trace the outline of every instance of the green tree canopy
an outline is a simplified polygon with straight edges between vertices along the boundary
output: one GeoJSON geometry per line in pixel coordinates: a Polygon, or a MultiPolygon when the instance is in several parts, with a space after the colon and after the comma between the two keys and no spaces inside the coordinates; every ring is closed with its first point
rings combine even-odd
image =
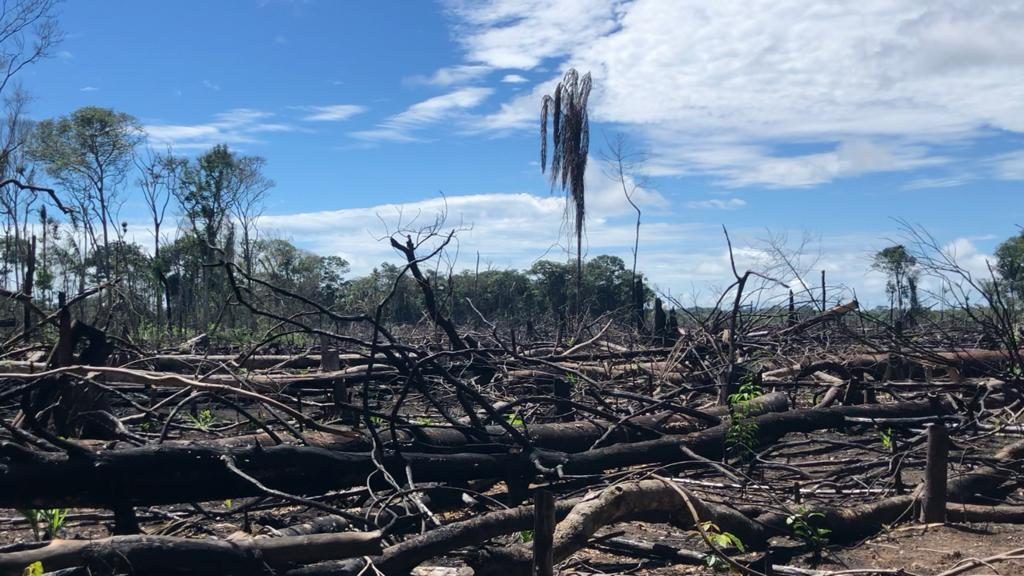
{"type": "Polygon", "coordinates": [[[1006,240],[997,247],[995,254],[997,262],[996,267],[999,274],[1014,294],[1020,294],[1024,288],[1024,231],[1022,233],[1006,240]]]}
{"type": "Polygon", "coordinates": [[[918,302],[916,287],[919,274],[917,267],[917,259],[907,251],[904,245],[894,245],[883,249],[876,253],[873,259],[872,268],[888,275],[887,292],[890,297],[890,307],[901,312],[905,311],[908,304],[912,310],[917,307],[918,302]]]}
{"type": "MultiPolygon", "coordinates": [[[[95,245],[109,248],[114,209],[117,205],[117,195],[131,168],[135,150],[145,135],[139,123],[133,116],[107,108],[91,107],[81,108],[67,116],[42,121],[36,126],[29,148],[29,155],[43,166],[50,177],[74,195],[80,215],[78,223],[85,225],[95,245]],[[91,223],[97,221],[101,224],[102,242],[96,238],[91,223]]],[[[100,278],[110,277],[111,263],[108,250],[104,250],[104,257],[98,264],[100,278]]]]}

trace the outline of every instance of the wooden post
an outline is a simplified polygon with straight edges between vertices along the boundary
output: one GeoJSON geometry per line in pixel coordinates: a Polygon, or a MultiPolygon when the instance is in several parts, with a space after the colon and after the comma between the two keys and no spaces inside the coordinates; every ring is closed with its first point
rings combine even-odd
{"type": "Polygon", "coordinates": [[[332,372],[340,370],[340,359],[337,349],[331,343],[329,338],[324,335],[320,335],[320,349],[321,359],[320,370],[323,372],[332,372]]]}
{"type": "Polygon", "coordinates": [[[666,322],[667,318],[660,298],[656,298],[654,306],[654,335],[659,338],[663,338],[665,334],[666,322]]]}
{"type": "Polygon", "coordinates": [[[633,288],[634,304],[633,302],[635,318],[636,329],[639,334],[643,333],[645,329],[644,322],[644,288],[642,276],[638,276],[635,281],[633,288]]]}
{"type": "Polygon", "coordinates": [[[568,401],[572,399],[573,387],[567,379],[559,377],[554,380],[553,387],[553,391],[555,399],[555,411],[559,418],[563,422],[571,422],[575,420],[573,405],[568,401]]]}
{"type": "Polygon", "coordinates": [[[826,271],[821,269],[821,291],[822,295],[821,306],[822,311],[827,310],[826,299],[826,271]]]}
{"type": "Polygon", "coordinates": [[[49,369],[60,367],[69,366],[73,363],[74,343],[72,336],[70,311],[67,307],[65,292],[61,291],[58,294],[58,339],[49,360],[48,365],[49,369]]]}
{"type": "Polygon", "coordinates": [[[928,430],[927,457],[921,508],[920,520],[924,523],[944,523],[946,518],[948,435],[945,425],[940,421],[929,426],[928,430]]]}
{"type": "Polygon", "coordinates": [[[537,490],[534,495],[534,528],[533,551],[533,576],[552,576],[554,563],[553,548],[553,538],[555,527],[555,503],[553,494],[546,490],[537,490]]]}
{"type": "Polygon", "coordinates": [[[789,302],[788,311],[787,326],[791,327],[797,324],[797,318],[795,304],[794,294],[791,289],[789,292],[789,302]]]}
{"type": "Polygon", "coordinates": [[[36,237],[32,235],[29,251],[27,258],[25,274],[22,291],[26,298],[23,309],[23,337],[26,341],[29,339],[32,325],[32,300],[36,261],[35,255],[36,251],[36,237]]]}

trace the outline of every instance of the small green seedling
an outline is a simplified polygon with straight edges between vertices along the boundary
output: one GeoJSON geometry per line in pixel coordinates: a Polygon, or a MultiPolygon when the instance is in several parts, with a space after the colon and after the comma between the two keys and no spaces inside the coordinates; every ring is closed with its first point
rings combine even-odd
{"type": "MultiPolygon", "coordinates": [[[[701,531],[716,548],[735,548],[741,553],[746,552],[745,547],[741,539],[731,532],[722,531],[717,525],[710,521],[704,521],[699,526],[701,531]]],[[[705,566],[715,572],[720,572],[730,569],[730,564],[717,553],[709,553],[704,558],[705,566]]]]}
{"type": "Polygon", "coordinates": [[[204,409],[194,416],[190,415],[188,416],[193,426],[203,431],[209,431],[215,422],[216,418],[212,411],[209,409],[204,409]]]}
{"type": "Polygon", "coordinates": [[[786,518],[787,525],[792,529],[795,536],[801,540],[812,550],[813,558],[816,561],[820,560],[822,551],[828,544],[831,530],[813,525],[818,521],[824,519],[825,515],[819,512],[812,512],[805,508],[801,508],[795,513],[786,518]]]}
{"type": "Polygon", "coordinates": [[[758,437],[758,426],[751,414],[750,402],[763,394],[763,391],[751,375],[742,378],[739,390],[729,396],[731,422],[725,438],[727,454],[747,458],[752,455],[756,446],[758,437]]]}
{"type": "Polygon", "coordinates": [[[880,431],[881,442],[883,446],[886,450],[891,450],[893,446],[893,432],[892,428],[888,428],[880,431]]]}
{"type": "Polygon", "coordinates": [[[35,541],[51,540],[58,537],[64,526],[67,514],[67,509],[54,508],[56,509],[35,509],[21,510],[20,512],[29,522],[35,541]]]}

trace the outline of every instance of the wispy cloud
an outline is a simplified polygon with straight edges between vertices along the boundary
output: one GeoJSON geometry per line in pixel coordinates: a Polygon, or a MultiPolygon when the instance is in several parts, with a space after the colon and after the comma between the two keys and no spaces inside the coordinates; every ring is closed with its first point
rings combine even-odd
{"type": "Polygon", "coordinates": [[[798,188],[814,186],[840,178],[852,177],[868,173],[908,170],[944,164],[948,159],[941,156],[931,156],[925,147],[855,137],[832,145],[822,145],[823,151],[806,154],[788,155],[780,154],[772,145],[729,142],[696,143],[686,140],[672,140],[671,131],[654,133],[651,137],[656,143],[649,163],[642,168],[650,176],[660,176],[698,173],[714,175],[718,185],[731,188],[750,186],[798,188]]]}
{"type": "Polygon", "coordinates": [[[614,0],[488,0],[484,1],[458,0],[449,3],[449,9],[461,22],[458,28],[459,39],[467,51],[469,61],[498,68],[531,69],[541,64],[545,59],[568,55],[577,47],[587,45],[613,30],[616,24],[614,0]]]}
{"type": "Polygon", "coordinates": [[[517,74],[508,74],[503,76],[501,80],[502,83],[516,84],[528,82],[527,78],[521,75],[517,74]]]}
{"type": "Polygon", "coordinates": [[[478,65],[456,65],[458,66],[447,67],[439,69],[429,76],[418,75],[407,78],[406,82],[412,84],[419,84],[445,87],[466,84],[480,80],[490,72],[492,68],[488,66],[478,65]]]}
{"type": "Polygon", "coordinates": [[[94,92],[99,90],[99,88],[89,85],[88,85],[81,88],[80,89],[81,92],[94,92]]]}
{"type": "MultiPolygon", "coordinates": [[[[808,10],[802,0],[706,1],[686,0],[450,0],[455,30],[469,64],[528,70],[576,68],[594,75],[590,120],[622,126],[644,136],[650,150],[661,150],[657,168],[662,174],[711,174],[730,186],[809,187],[848,177],[885,171],[912,171],[946,162],[966,149],[951,149],[949,142],[964,142],[999,131],[1024,134],[1024,116],[1019,79],[1024,69],[1024,13],[1016,0],[994,0],[983,4],[941,0],[924,5],[902,2],[837,3],[824,10],[808,10]],[[795,143],[821,152],[795,154],[786,146],[795,143]]],[[[550,92],[551,78],[546,78],[531,90],[502,102],[496,112],[477,118],[476,128],[486,131],[535,129],[540,94],[550,92]]],[[[1014,158],[1005,158],[1000,175],[1017,178],[1014,158]]]]}
{"type": "Polygon", "coordinates": [[[293,126],[283,123],[272,121],[274,113],[247,108],[237,108],[215,115],[211,122],[199,124],[149,124],[144,127],[150,143],[156,146],[169,146],[177,150],[192,150],[209,148],[220,143],[237,145],[263,143],[261,136],[268,133],[288,132],[295,130],[293,126]]]}
{"type": "Polygon", "coordinates": [[[905,190],[913,190],[932,189],[960,187],[976,179],[976,177],[970,174],[957,174],[944,176],[915,178],[902,187],[905,190]]]}
{"type": "Polygon", "coordinates": [[[310,112],[310,114],[302,118],[307,121],[325,121],[330,122],[346,120],[367,110],[365,106],[346,104],[337,104],[339,105],[309,106],[300,107],[300,109],[310,112]]]}
{"type": "MultiPolygon", "coordinates": [[[[388,244],[377,240],[385,230],[395,230],[400,226],[413,227],[433,222],[437,213],[447,213],[447,224],[467,228],[457,236],[462,253],[472,253],[479,249],[488,261],[497,266],[526,268],[534,260],[546,254],[555,259],[561,258],[559,246],[564,240],[565,201],[562,195],[539,196],[523,193],[488,193],[433,198],[400,204],[385,204],[368,207],[262,217],[260,228],[282,234],[319,253],[341,255],[352,263],[354,272],[365,273],[381,262],[394,260],[395,254],[388,244]]],[[[618,185],[596,172],[589,177],[588,201],[591,213],[587,229],[587,245],[591,252],[610,253],[631,245],[635,227],[633,214],[618,185]]],[[[675,241],[689,234],[695,227],[651,221],[645,224],[643,236],[650,242],[675,241]]],[[[659,205],[665,201],[654,191],[643,191],[636,198],[644,208],[659,205]]]]}
{"type": "Polygon", "coordinates": [[[213,91],[220,91],[221,89],[220,85],[206,79],[205,78],[202,82],[203,87],[213,91]]]}
{"type": "Polygon", "coordinates": [[[995,170],[996,177],[1005,180],[1024,180],[1024,149],[1000,155],[992,160],[995,170]]]}
{"type": "Polygon", "coordinates": [[[719,199],[711,199],[699,201],[691,201],[687,203],[687,207],[691,209],[735,210],[745,207],[748,204],[743,199],[737,198],[730,198],[725,200],[719,199]]]}
{"type": "MultiPolygon", "coordinates": [[[[538,196],[522,193],[487,193],[433,198],[399,204],[385,204],[349,209],[262,216],[260,223],[261,230],[286,237],[317,253],[344,256],[352,265],[353,274],[365,274],[383,262],[398,262],[398,257],[380,236],[402,225],[413,228],[434,222],[436,215],[446,212],[448,224],[466,229],[456,236],[459,254],[478,254],[486,267],[527,269],[539,258],[559,260],[565,256],[564,198],[560,196],[538,196]]],[[[665,219],[659,211],[645,211],[638,264],[655,288],[690,302],[691,298],[705,304],[712,302],[731,278],[730,256],[718,225],[665,219]]],[[[897,231],[827,235],[815,241],[820,256],[814,268],[828,270],[831,297],[844,299],[854,295],[842,286],[856,287],[858,299],[866,306],[885,303],[886,278],[870,272],[872,254],[886,245],[888,237],[896,237],[897,231]]],[[[591,188],[601,199],[586,227],[585,248],[588,255],[609,254],[630,261],[635,221],[616,183],[594,181],[591,188]]],[[[767,263],[762,227],[750,228],[730,228],[736,262],[741,269],[762,269],[767,263]]],[[[986,253],[970,240],[959,238],[951,240],[947,249],[972,270],[983,268],[986,253]]],[[[475,263],[464,259],[454,263],[457,270],[471,267],[475,263]]],[[[782,280],[790,283],[793,279],[783,275],[782,280]]]]}
{"type": "Polygon", "coordinates": [[[458,116],[479,105],[494,91],[490,88],[480,87],[467,87],[414,104],[402,112],[391,117],[373,129],[353,132],[352,136],[365,141],[378,141],[409,142],[423,140],[416,132],[426,127],[458,116]]]}

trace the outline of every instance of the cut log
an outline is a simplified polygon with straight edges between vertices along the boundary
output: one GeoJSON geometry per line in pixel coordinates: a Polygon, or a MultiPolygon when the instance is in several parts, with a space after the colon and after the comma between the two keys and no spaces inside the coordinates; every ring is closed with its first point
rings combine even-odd
{"type": "Polygon", "coordinates": [[[111,573],[250,574],[265,573],[265,566],[281,569],[323,561],[356,557],[380,552],[380,532],[349,532],[336,534],[320,534],[263,539],[223,540],[203,540],[162,536],[117,536],[95,540],[55,540],[39,548],[0,554],[0,576],[18,576],[30,564],[39,561],[48,572],[83,565],[94,573],[105,574],[111,573]]]}
{"type": "MultiPolygon", "coordinates": [[[[2,442],[0,446],[0,508],[26,508],[111,507],[115,504],[142,506],[225,499],[264,494],[261,489],[228,469],[226,459],[267,487],[295,494],[313,494],[365,484],[367,477],[377,469],[369,454],[337,452],[315,447],[284,445],[267,447],[183,446],[150,446],[76,454],[30,452],[14,443],[2,442]]],[[[722,457],[728,425],[724,424],[697,433],[606,447],[575,454],[536,449],[520,453],[480,454],[430,454],[410,452],[384,455],[382,462],[391,472],[401,477],[410,472],[419,482],[454,482],[480,479],[533,478],[541,465],[549,470],[560,466],[564,474],[592,474],[633,465],[676,462],[691,459],[684,449],[705,458],[717,459],[722,457]]],[[[845,427],[847,417],[871,418],[936,416],[953,412],[955,408],[949,401],[939,400],[817,409],[768,414],[751,419],[757,426],[758,442],[768,443],[790,433],[845,427]]]]}

